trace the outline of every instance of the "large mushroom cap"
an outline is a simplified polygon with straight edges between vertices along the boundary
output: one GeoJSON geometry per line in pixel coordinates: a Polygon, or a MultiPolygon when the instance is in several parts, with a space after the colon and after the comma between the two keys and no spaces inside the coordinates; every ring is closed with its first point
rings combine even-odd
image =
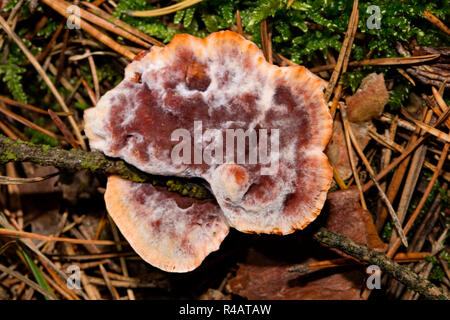
{"type": "Polygon", "coordinates": [[[320,213],[332,178],[332,170],[323,151],[330,137],[332,121],[323,97],[323,81],[301,66],[279,67],[267,63],[256,45],[231,31],[221,31],[202,39],[185,34],[176,36],[167,47],[153,47],[146,55],[141,55],[126,68],[125,79],[116,87],[102,97],[95,108],[88,109],[85,114],[86,132],[92,147],[110,156],[120,158],[151,174],[200,177],[208,182],[230,226],[245,232],[288,234],[309,224],[320,213]],[[249,146],[255,131],[257,144],[257,162],[249,161],[253,149],[238,150],[238,139],[230,137],[235,142],[230,159],[225,146],[230,142],[227,136],[228,129],[236,133],[239,129],[248,134],[245,146],[249,146]],[[174,161],[173,152],[178,149],[182,140],[179,135],[172,136],[177,129],[193,138],[187,142],[191,150],[190,163],[174,161]],[[266,141],[268,157],[263,158],[264,142],[266,141]],[[193,155],[200,149],[200,161],[193,155]],[[224,145],[215,149],[221,140],[224,145]],[[243,155],[244,162],[238,158],[243,155]]]}
{"type": "Polygon", "coordinates": [[[136,252],[148,263],[165,271],[174,272],[187,272],[197,268],[208,254],[218,249],[221,243],[228,233],[229,228],[217,203],[211,199],[202,201],[184,197],[160,187],[155,187],[148,183],[136,183],[113,176],[109,176],[105,196],[107,209],[122,233],[136,252]]]}

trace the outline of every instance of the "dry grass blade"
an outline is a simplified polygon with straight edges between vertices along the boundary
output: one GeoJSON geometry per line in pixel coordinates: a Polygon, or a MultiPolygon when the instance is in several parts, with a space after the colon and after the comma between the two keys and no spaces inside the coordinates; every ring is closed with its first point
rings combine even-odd
{"type": "MultiPolygon", "coordinates": [[[[393,161],[385,168],[376,175],[375,179],[379,181],[384,177],[394,168],[413,152],[416,148],[424,142],[428,135],[426,134],[421,137],[414,143],[409,147],[398,157],[393,161]]],[[[447,118],[450,114],[450,108],[448,108],[447,111],[442,114],[434,124],[433,127],[437,127],[443,123],[447,118]]],[[[366,191],[373,186],[373,182],[371,181],[365,184],[363,190],[366,191]]]]}
{"type": "Polygon", "coordinates": [[[106,285],[112,296],[114,300],[119,300],[120,298],[120,297],[115,287],[113,286],[104,266],[101,264],[99,267],[103,277],[106,285]]]}
{"type": "Polygon", "coordinates": [[[97,56],[95,55],[104,56],[110,56],[117,57],[117,54],[112,52],[106,51],[96,51],[92,52],[85,52],[84,54],[74,55],[69,57],[68,60],[72,62],[74,61],[78,61],[84,59],[89,58],[89,56],[97,56]]]}
{"type": "MultiPolygon", "coordinates": [[[[119,232],[114,222],[110,216],[108,214],[108,218],[111,229],[113,236],[113,237],[116,242],[120,242],[120,239],[119,232]]],[[[128,267],[126,262],[125,257],[121,257],[119,258],[122,271],[124,277],[129,277],[128,267]]],[[[133,290],[131,289],[127,289],[127,293],[130,300],[135,300],[135,295],[133,290]]],[[[119,243],[116,247],[119,252],[121,252],[122,251],[122,247],[119,243]]]]}
{"type": "MultiPolygon", "coordinates": [[[[401,186],[403,182],[404,177],[407,171],[411,158],[412,157],[408,156],[400,163],[396,169],[393,174],[387,190],[387,196],[390,201],[394,201],[401,186]]],[[[378,231],[381,232],[388,215],[386,208],[382,208],[377,218],[376,225],[378,231]]],[[[416,128],[412,135],[407,137],[408,141],[407,147],[413,145],[417,140],[420,132],[420,128],[416,127],[416,128]]],[[[431,113],[429,111],[427,116],[426,108],[425,107],[422,113],[422,118],[429,116],[431,117],[431,113]]],[[[395,140],[395,135],[391,135],[391,140],[395,140]]]]}
{"type": "Polygon", "coordinates": [[[333,164],[331,164],[333,171],[333,177],[336,182],[338,185],[340,189],[345,190],[348,188],[344,181],[337,170],[333,164]]]}
{"type": "Polygon", "coordinates": [[[242,24],[242,20],[240,15],[240,11],[238,9],[236,12],[236,20],[237,32],[242,36],[244,36],[243,28],[242,24]]]}
{"type": "Polygon", "coordinates": [[[141,17],[153,17],[165,15],[184,9],[203,1],[204,0],[185,0],[173,5],[163,8],[151,10],[135,11],[126,11],[127,14],[132,16],[141,17]]]}
{"type": "Polygon", "coordinates": [[[401,112],[409,121],[413,122],[424,131],[433,135],[444,142],[450,142],[450,135],[443,132],[433,127],[415,119],[403,108],[401,108],[401,112]]]}
{"type": "MultiPolygon", "coordinates": [[[[434,171],[432,176],[425,191],[422,196],[421,200],[410,217],[408,221],[403,230],[406,235],[409,232],[422,209],[428,197],[431,192],[443,166],[447,157],[447,154],[449,150],[450,144],[446,143],[444,147],[437,166],[436,171],[434,171]]],[[[397,239],[393,246],[391,246],[387,254],[388,257],[392,257],[398,249],[400,245],[399,239],[397,239]]]]}
{"type": "MultiPolygon", "coordinates": [[[[432,171],[434,171],[436,170],[436,166],[426,161],[425,161],[423,166],[432,171]]],[[[443,178],[449,182],[450,182],[450,173],[448,172],[443,171],[439,174],[441,174],[443,178]]]]}
{"type": "MultiPolygon", "coordinates": [[[[80,28],[89,33],[93,37],[112,49],[130,60],[132,60],[136,55],[118,43],[108,36],[101,32],[97,29],[88,23],[81,19],[79,19],[79,24],[80,28]]],[[[42,2],[49,6],[63,16],[67,18],[71,18],[71,14],[66,11],[57,1],[51,0],[42,0],[42,2]]]]}
{"type": "Polygon", "coordinates": [[[394,223],[397,233],[399,234],[403,244],[407,247],[408,243],[397,215],[385,193],[375,178],[375,173],[371,167],[369,162],[362,151],[358,144],[357,140],[353,133],[347,117],[345,104],[341,109],[341,111],[343,122],[345,129],[348,133],[355,149],[358,154],[362,160],[373,182],[377,188],[383,201],[384,201],[394,223]]]}
{"type": "MultiPolygon", "coordinates": [[[[79,8],[80,18],[84,19],[89,22],[96,25],[124,38],[129,40],[146,48],[150,48],[150,44],[144,41],[125,30],[117,27],[112,23],[100,17],[81,8],[79,8]]],[[[61,6],[66,12],[71,4],[61,0],[53,0],[53,2],[61,6]]]]}
{"type": "Polygon", "coordinates": [[[447,261],[440,257],[438,259],[448,279],[450,280],[450,272],[447,261]]]}
{"type": "Polygon", "coordinates": [[[360,197],[362,207],[367,210],[367,206],[365,200],[363,191],[362,186],[359,179],[359,175],[356,167],[355,160],[353,157],[353,152],[351,140],[349,132],[348,127],[345,122],[344,119],[343,113],[341,111],[342,120],[343,118],[344,130],[344,135],[346,143],[348,156],[349,160],[352,170],[353,176],[357,185],[360,197]]]}
{"type": "MultiPolygon", "coordinates": [[[[357,61],[352,61],[347,64],[351,67],[368,66],[387,66],[413,64],[418,64],[434,60],[440,57],[440,54],[431,54],[429,55],[418,56],[412,57],[402,57],[386,58],[368,59],[357,61]]],[[[337,64],[332,64],[328,65],[316,67],[311,68],[310,71],[316,73],[331,70],[335,68],[337,64]]]]}
{"type": "Polygon", "coordinates": [[[358,23],[358,13],[359,15],[358,6],[358,0],[354,0],[353,5],[352,13],[350,19],[347,31],[339,54],[338,60],[330,79],[324,95],[325,101],[328,102],[330,98],[336,84],[341,73],[342,68],[345,63],[345,58],[349,56],[349,52],[346,52],[351,50],[351,43],[353,43],[353,39],[356,32],[357,27],[358,23]]]}
{"type": "Polygon", "coordinates": [[[90,283],[87,276],[86,276],[84,272],[81,272],[81,281],[82,285],[85,289],[89,300],[97,300],[101,299],[100,294],[97,288],[90,283]]]}
{"type": "Polygon", "coordinates": [[[138,257],[136,253],[134,252],[118,252],[116,253],[105,253],[91,254],[69,255],[59,255],[54,257],[57,259],[61,259],[71,261],[84,261],[89,260],[106,259],[124,257],[134,256],[138,257]]]}
{"type": "MultiPolygon", "coordinates": [[[[110,280],[111,284],[115,287],[122,288],[155,288],[159,287],[158,284],[151,282],[143,282],[139,280],[130,280],[126,281],[122,280],[110,280]]],[[[90,284],[100,285],[103,286],[107,286],[104,279],[99,278],[90,276],[87,276],[87,279],[90,284]]]]}
{"type": "Polygon", "coordinates": [[[40,182],[46,180],[59,174],[59,172],[57,172],[41,177],[23,178],[19,178],[4,176],[0,176],[0,184],[7,185],[14,185],[31,183],[40,182]]]}
{"type": "MultiPolygon", "coordinates": [[[[43,114],[47,115],[48,113],[44,110],[34,106],[16,101],[9,98],[8,97],[0,96],[0,101],[1,101],[11,106],[18,107],[25,109],[42,114],[43,114]]],[[[68,116],[73,114],[74,113],[60,112],[54,112],[59,116],[68,116]]]]}
{"type": "Polygon", "coordinates": [[[401,68],[397,68],[396,70],[403,76],[414,86],[416,85],[415,82],[407,72],[401,68]]]}
{"type": "Polygon", "coordinates": [[[100,17],[131,33],[139,37],[143,40],[154,45],[163,47],[165,45],[153,37],[151,37],[144,33],[134,28],[121,20],[114,17],[96,6],[95,5],[85,1],[81,3],[88,8],[88,10],[100,17]]]}
{"type": "MultiPolygon", "coordinates": [[[[48,258],[38,249],[30,239],[22,238],[21,240],[23,244],[27,246],[31,251],[35,253],[41,262],[41,263],[46,264],[51,268],[57,273],[59,277],[65,281],[68,279],[67,275],[63,272],[48,258]]],[[[14,231],[13,227],[5,217],[1,214],[0,215],[0,226],[2,226],[10,230],[14,231]]],[[[84,298],[86,299],[88,298],[86,294],[82,291],[80,291],[80,295],[84,298]]],[[[0,229],[1,230],[6,230],[6,229],[0,229]]]]}
{"type": "MultiPolygon", "coordinates": [[[[41,263],[45,269],[50,275],[50,277],[46,276],[46,275],[43,271],[42,273],[48,282],[52,282],[52,281],[65,293],[64,296],[68,296],[71,297],[71,300],[82,300],[77,296],[79,295],[83,295],[81,291],[74,288],[73,289],[69,289],[67,285],[67,282],[62,281],[61,279],[56,273],[46,262],[41,259],[40,258],[41,263]]],[[[59,291],[56,286],[55,288],[59,291]]]]}
{"type": "Polygon", "coordinates": [[[273,63],[272,54],[272,46],[270,34],[269,34],[267,25],[267,21],[265,18],[261,23],[260,29],[261,35],[261,41],[263,53],[267,61],[272,64],[273,63]]]}
{"type": "MultiPolygon", "coordinates": [[[[0,130],[1,130],[10,138],[14,140],[15,140],[19,139],[18,135],[11,129],[13,128],[11,128],[1,121],[0,122],[0,130]]],[[[27,141],[26,139],[22,139],[23,141],[27,141]]]]}
{"type": "Polygon", "coordinates": [[[332,102],[330,110],[330,114],[333,119],[334,119],[339,101],[342,93],[342,83],[340,82],[334,92],[334,96],[332,102]]]}
{"type": "MultiPolygon", "coordinates": [[[[39,63],[36,59],[23,43],[19,37],[14,33],[6,22],[3,17],[0,16],[0,25],[5,31],[8,35],[19,47],[29,60],[46,83],[55,97],[57,101],[61,106],[65,112],[70,113],[70,111],[60,94],[50,79],[42,68],[39,63]]],[[[82,136],[77,124],[72,116],[68,116],[69,121],[80,144],[83,150],[87,150],[87,147],[82,136]]]]}
{"type": "Polygon", "coordinates": [[[443,98],[442,97],[440,92],[434,87],[432,87],[432,92],[435,99],[439,106],[443,112],[446,112],[448,108],[443,98]]]}
{"type": "Polygon", "coordinates": [[[97,102],[95,94],[91,87],[89,86],[85,79],[82,79],[82,83],[86,90],[88,94],[89,98],[91,101],[92,105],[96,105],[96,101],[97,102]]]}
{"type": "Polygon", "coordinates": [[[394,116],[393,115],[386,112],[384,112],[379,118],[379,120],[384,122],[391,123],[395,120],[397,122],[397,126],[407,130],[411,132],[413,132],[416,130],[416,126],[407,121],[406,121],[402,119],[397,119],[395,118],[399,116],[398,115],[394,116]]]}
{"type": "Polygon", "coordinates": [[[63,134],[63,135],[68,143],[74,148],[79,148],[79,144],[78,143],[75,139],[70,131],[66,126],[63,121],[59,118],[57,114],[50,109],[48,109],[48,113],[55,124],[63,134]]]}
{"type": "Polygon", "coordinates": [[[377,133],[374,129],[369,128],[368,132],[370,137],[380,144],[395,151],[400,152],[400,153],[404,151],[404,148],[390,139],[382,135],[377,133]]]}
{"type": "Polygon", "coordinates": [[[327,269],[337,267],[353,265],[358,265],[358,262],[353,259],[347,258],[339,258],[331,260],[325,260],[316,262],[297,265],[293,266],[288,269],[289,272],[297,272],[303,274],[307,274],[315,271],[327,269]]]}
{"type": "Polygon", "coordinates": [[[0,265],[0,271],[4,272],[11,276],[16,278],[28,285],[30,287],[52,300],[57,300],[57,298],[52,294],[43,288],[35,282],[27,278],[18,272],[15,271],[1,264],[0,265]]]}
{"type": "MultiPolygon", "coordinates": [[[[407,175],[402,193],[400,199],[397,211],[401,223],[403,223],[406,216],[407,212],[409,206],[416,188],[417,183],[424,163],[427,150],[427,145],[422,145],[417,148],[411,160],[411,164],[407,175]]],[[[394,233],[391,234],[390,244],[392,245],[396,240],[398,236],[394,233]]],[[[425,121],[428,122],[431,120],[431,112],[428,112],[425,121]]]]}
{"type": "Polygon", "coordinates": [[[61,295],[65,298],[69,300],[81,300],[77,297],[75,298],[66,291],[65,292],[64,287],[61,286],[57,283],[49,276],[46,273],[42,272],[42,274],[45,280],[61,295]]]}
{"type": "MultiPolygon", "coordinates": [[[[54,84],[57,85],[60,81],[63,76],[65,61],[66,63],[66,52],[69,40],[70,31],[71,30],[67,28],[64,32],[62,44],[61,49],[59,53],[58,59],[56,60],[56,64],[57,72],[54,80],[54,84]]],[[[51,59],[47,59],[48,62],[51,59]]]]}
{"type": "Polygon", "coordinates": [[[64,24],[65,25],[62,21],[58,27],[59,28],[55,31],[47,45],[42,52],[39,53],[36,57],[37,61],[40,62],[44,61],[45,57],[46,58],[53,48],[57,39],[64,28],[64,24]]]}
{"type": "Polygon", "coordinates": [[[441,30],[448,35],[450,35],[450,29],[440,20],[430,12],[426,10],[424,10],[424,14],[427,20],[434,24],[436,26],[441,30]]]}
{"type": "MultiPolygon", "coordinates": [[[[443,112],[440,110],[442,109],[437,106],[437,103],[431,99],[429,99],[431,98],[423,94],[424,99],[433,111],[438,117],[442,115],[443,112]]],[[[445,121],[446,127],[450,129],[450,119],[448,119],[445,121]]]]}
{"type": "MultiPolygon", "coordinates": [[[[117,242],[109,240],[98,240],[76,239],[60,237],[48,236],[27,232],[10,229],[0,228],[0,236],[4,236],[18,238],[36,239],[39,240],[49,241],[66,242],[76,244],[104,245],[117,245],[117,242]]],[[[126,242],[122,243],[126,245],[126,242]]]]}
{"type": "Polygon", "coordinates": [[[94,88],[96,100],[97,102],[100,98],[100,87],[99,80],[97,72],[97,70],[94,59],[92,55],[90,55],[91,50],[88,48],[87,47],[86,52],[88,55],[87,57],[91,71],[92,76],[92,80],[94,84],[94,88]]]}
{"type": "MultiPolygon", "coordinates": [[[[289,272],[296,272],[304,274],[310,273],[315,271],[338,267],[356,265],[361,265],[360,261],[350,258],[336,258],[338,259],[326,260],[293,266],[288,269],[289,272]]],[[[416,262],[424,259],[428,256],[433,255],[429,252],[411,252],[409,253],[398,253],[393,260],[400,263],[416,262]]]]}
{"type": "Polygon", "coordinates": [[[53,138],[58,139],[60,138],[55,134],[39,126],[25,118],[16,114],[13,112],[5,108],[0,105],[0,112],[23,124],[24,125],[39,131],[53,138]]]}

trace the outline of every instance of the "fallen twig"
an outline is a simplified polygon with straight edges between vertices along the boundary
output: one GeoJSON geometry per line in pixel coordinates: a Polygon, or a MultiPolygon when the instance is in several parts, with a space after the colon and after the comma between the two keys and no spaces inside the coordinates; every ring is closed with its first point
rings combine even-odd
{"type": "Polygon", "coordinates": [[[409,268],[400,265],[394,261],[388,258],[383,254],[353,241],[347,237],[333,232],[321,227],[319,231],[314,234],[314,239],[319,242],[328,246],[339,250],[361,261],[372,265],[376,265],[385,272],[402,283],[410,289],[422,294],[425,298],[435,300],[450,300],[450,296],[443,292],[433,284],[427,280],[420,277],[409,268]]]}
{"type": "Polygon", "coordinates": [[[385,203],[391,216],[394,225],[397,232],[400,236],[403,244],[407,247],[408,243],[406,237],[403,232],[400,222],[396,213],[392,206],[390,201],[381,187],[375,178],[375,173],[371,167],[369,162],[359,146],[356,138],[353,133],[347,117],[346,108],[344,104],[340,110],[341,111],[343,122],[346,131],[347,131],[355,149],[362,160],[373,182],[379,191],[381,198],[385,203]]]}
{"type": "Polygon", "coordinates": [[[204,0],[186,0],[164,8],[150,10],[136,11],[127,11],[126,13],[129,15],[139,17],[152,17],[164,15],[172,13],[189,7],[202,1],[204,0]]]}
{"type": "Polygon", "coordinates": [[[102,154],[97,152],[88,152],[76,149],[68,150],[18,141],[0,135],[0,163],[17,162],[31,162],[46,166],[51,166],[70,171],[74,171],[87,170],[93,173],[105,175],[110,174],[114,174],[126,179],[137,182],[149,182],[155,185],[164,186],[170,191],[176,192],[182,195],[188,196],[199,199],[211,198],[210,193],[203,185],[190,182],[186,179],[156,176],[147,174],[137,169],[121,160],[113,160],[108,158],[102,154]]]}
{"type": "MultiPolygon", "coordinates": [[[[418,64],[434,60],[440,57],[440,54],[432,54],[428,55],[409,57],[402,57],[386,58],[368,59],[357,61],[352,61],[347,64],[351,67],[368,66],[384,66],[399,65],[414,64],[418,64]]],[[[336,64],[330,64],[328,65],[314,67],[309,70],[312,72],[317,73],[325,71],[332,70],[336,67],[336,64]]]]}
{"type": "Polygon", "coordinates": [[[337,63],[331,76],[327,87],[324,94],[324,98],[327,103],[330,98],[341,73],[344,64],[347,65],[346,58],[348,62],[349,55],[353,41],[356,31],[358,23],[358,17],[359,13],[358,8],[358,0],[354,0],[353,4],[353,8],[348,27],[339,55],[337,63]]]}

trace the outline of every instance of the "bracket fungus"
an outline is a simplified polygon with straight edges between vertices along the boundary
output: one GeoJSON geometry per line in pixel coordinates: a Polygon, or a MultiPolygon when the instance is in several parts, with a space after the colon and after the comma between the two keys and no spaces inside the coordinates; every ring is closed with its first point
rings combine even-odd
{"type": "Polygon", "coordinates": [[[331,135],[332,121],[323,97],[324,81],[301,66],[279,67],[268,63],[256,45],[231,31],[215,32],[203,39],[184,34],[175,36],[167,47],[154,47],[138,56],[125,70],[125,78],[119,85],[105,94],[94,108],[85,111],[85,130],[92,148],[112,157],[118,157],[150,174],[203,178],[208,184],[218,203],[191,200],[189,209],[179,205],[182,201],[174,195],[152,186],[141,185],[113,177],[109,177],[105,198],[108,209],[119,228],[139,254],[148,262],[167,271],[185,271],[194,269],[209,252],[216,250],[230,226],[244,232],[286,234],[302,229],[315,219],[323,206],[332,177],[332,170],[323,151],[331,135]]]}

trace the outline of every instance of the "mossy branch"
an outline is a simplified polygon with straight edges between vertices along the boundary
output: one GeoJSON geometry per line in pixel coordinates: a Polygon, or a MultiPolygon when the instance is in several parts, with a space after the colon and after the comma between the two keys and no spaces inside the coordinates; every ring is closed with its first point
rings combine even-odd
{"type": "Polygon", "coordinates": [[[96,152],[86,152],[78,149],[66,150],[45,145],[38,145],[31,143],[13,139],[0,135],[0,164],[11,162],[30,162],[45,166],[50,166],[69,171],[74,171],[87,170],[93,173],[103,175],[114,174],[126,179],[136,182],[147,182],[155,185],[167,187],[169,191],[177,192],[182,195],[198,199],[211,198],[210,192],[202,185],[190,182],[186,179],[149,175],[124,162],[125,161],[111,159],[100,153],[96,152]]]}
{"type": "Polygon", "coordinates": [[[339,250],[357,259],[362,262],[377,266],[382,270],[403,284],[410,289],[423,295],[425,298],[435,300],[450,300],[450,297],[429,281],[421,277],[410,269],[397,263],[383,254],[367,247],[367,246],[355,242],[345,236],[335,233],[324,228],[322,228],[314,234],[314,239],[319,242],[328,246],[339,250]]]}

